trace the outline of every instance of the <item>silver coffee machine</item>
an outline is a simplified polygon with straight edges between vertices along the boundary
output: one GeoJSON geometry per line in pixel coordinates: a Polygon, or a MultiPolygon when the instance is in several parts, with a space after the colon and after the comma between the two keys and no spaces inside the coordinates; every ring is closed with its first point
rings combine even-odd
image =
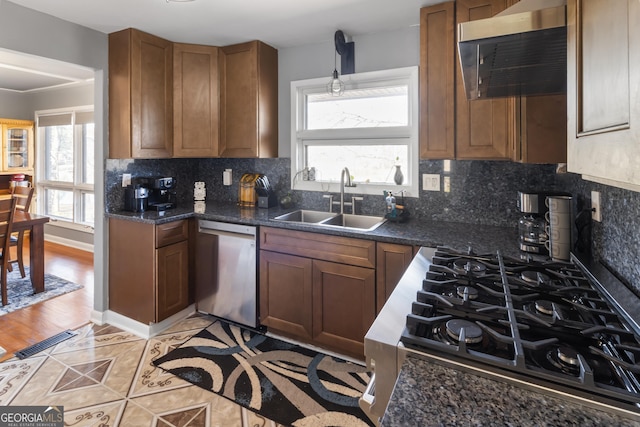
{"type": "Polygon", "coordinates": [[[545,216],[549,209],[546,204],[547,197],[552,196],[571,196],[571,193],[561,192],[525,192],[519,191],[518,196],[517,205],[519,210],[522,214],[518,222],[519,242],[520,250],[525,252],[544,255],[548,254],[547,242],[549,238],[547,232],[548,224],[545,216]]]}

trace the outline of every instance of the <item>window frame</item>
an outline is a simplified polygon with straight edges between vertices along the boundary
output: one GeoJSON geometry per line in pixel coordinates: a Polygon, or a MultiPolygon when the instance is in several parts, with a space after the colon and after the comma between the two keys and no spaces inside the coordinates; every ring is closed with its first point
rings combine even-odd
{"type": "MultiPolygon", "coordinates": [[[[84,222],[84,205],[82,201],[85,194],[92,194],[95,201],[95,185],[83,182],[86,175],[84,164],[86,155],[84,151],[83,128],[76,125],[76,114],[94,112],[94,105],[45,110],[40,110],[35,112],[36,163],[36,188],[40,195],[37,199],[36,208],[38,214],[49,216],[52,224],[93,234],[95,225],[95,211],[94,215],[94,223],[84,222]],[[45,147],[46,141],[41,136],[41,130],[39,124],[40,117],[61,114],[71,114],[71,124],[72,128],[74,157],[73,162],[73,182],[46,180],[46,151],[45,147]],[[45,212],[46,204],[46,190],[72,191],[73,195],[73,221],[67,218],[54,216],[45,212]]],[[[95,117],[94,119],[94,139],[95,137],[95,117]]]]}
{"type": "MultiPolygon", "coordinates": [[[[309,94],[326,92],[326,87],[329,77],[303,80],[291,82],[291,188],[297,190],[328,192],[340,192],[340,176],[320,181],[305,181],[301,179],[301,173],[305,165],[306,145],[337,145],[344,141],[351,142],[355,145],[374,145],[378,143],[382,145],[408,145],[408,170],[402,172],[408,181],[403,185],[389,184],[373,184],[358,181],[356,176],[356,187],[346,188],[344,193],[382,195],[383,190],[398,192],[403,190],[406,197],[419,197],[419,139],[419,91],[418,66],[400,68],[339,76],[345,84],[345,90],[387,86],[400,83],[408,85],[409,114],[407,126],[334,129],[321,129],[307,130],[303,128],[306,122],[306,108],[305,97],[309,94]]],[[[343,166],[349,168],[348,164],[343,166]]]]}

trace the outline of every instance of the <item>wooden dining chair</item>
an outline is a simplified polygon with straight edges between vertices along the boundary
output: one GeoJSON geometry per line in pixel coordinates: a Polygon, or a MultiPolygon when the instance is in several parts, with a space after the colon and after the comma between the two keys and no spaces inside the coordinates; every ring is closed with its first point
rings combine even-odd
{"type": "Polygon", "coordinates": [[[8,303],[7,290],[7,285],[8,263],[10,247],[10,238],[17,199],[11,198],[0,200],[0,248],[2,248],[1,261],[2,269],[0,275],[0,280],[2,305],[6,305],[8,303]]]}
{"type": "MultiPolygon", "coordinates": [[[[12,264],[17,262],[19,267],[22,279],[26,276],[23,257],[23,247],[25,235],[25,230],[12,234],[9,242],[11,247],[16,247],[16,259],[8,259],[8,271],[12,271],[12,264]]],[[[35,188],[31,187],[15,186],[12,190],[12,198],[16,200],[16,209],[27,212],[29,211],[35,188]]]]}

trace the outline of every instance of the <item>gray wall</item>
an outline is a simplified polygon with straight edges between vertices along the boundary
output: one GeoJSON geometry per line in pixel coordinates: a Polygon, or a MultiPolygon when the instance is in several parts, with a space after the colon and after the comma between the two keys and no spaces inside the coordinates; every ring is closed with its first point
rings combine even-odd
{"type": "MultiPolygon", "coordinates": [[[[331,40],[323,43],[278,50],[279,118],[279,157],[291,157],[291,118],[290,85],[292,81],[326,77],[328,82],[334,67],[334,54],[335,50],[332,33],[331,40]]],[[[412,27],[406,29],[358,36],[353,38],[355,49],[355,72],[361,72],[375,71],[419,65],[419,27],[412,27]]],[[[338,71],[340,71],[340,56],[337,60],[338,71]]]]}
{"type": "Polygon", "coordinates": [[[80,65],[94,69],[96,73],[94,87],[95,92],[94,109],[96,116],[96,166],[95,183],[96,215],[94,253],[94,308],[100,312],[106,310],[108,293],[106,276],[107,272],[106,223],[104,216],[104,160],[107,154],[107,119],[108,101],[107,97],[108,47],[108,35],[60,19],[19,6],[5,0],[0,0],[0,48],[11,50],[80,65]]]}
{"type": "Polygon", "coordinates": [[[28,105],[32,112],[43,110],[81,106],[94,104],[94,95],[95,89],[93,83],[89,83],[76,86],[52,89],[33,93],[29,93],[25,95],[28,99],[28,105]]]}
{"type": "Polygon", "coordinates": [[[28,120],[33,120],[33,111],[28,104],[28,100],[25,94],[5,91],[0,90],[0,117],[5,118],[28,120]]]}

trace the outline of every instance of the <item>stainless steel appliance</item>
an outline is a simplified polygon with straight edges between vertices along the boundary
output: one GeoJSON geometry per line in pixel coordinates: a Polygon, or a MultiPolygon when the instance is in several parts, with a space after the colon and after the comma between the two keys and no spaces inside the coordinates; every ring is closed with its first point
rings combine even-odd
{"type": "Polygon", "coordinates": [[[545,255],[549,254],[547,229],[549,223],[545,217],[549,210],[546,201],[547,197],[553,196],[564,197],[570,197],[570,194],[562,192],[518,192],[517,206],[522,215],[518,222],[519,242],[520,250],[530,253],[545,255]]]}
{"type": "Polygon", "coordinates": [[[132,180],[132,184],[142,186],[148,188],[148,209],[160,211],[176,207],[176,179],[173,177],[165,177],[155,176],[153,177],[137,177],[132,180]]]}
{"type": "Polygon", "coordinates": [[[435,250],[422,247],[365,337],[365,356],[375,372],[368,392],[361,399],[361,407],[375,421],[382,416],[403,360],[409,352],[432,361],[545,393],[556,395],[602,410],[609,411],[640,421],[640,328],[630,313],[638,313],[638,297],[609,274],[606,289],[591,271],[603,272],[596,267],[587,268],[574,255],[571,262],[539,261],[503,256],[500,251],[482,255],[442,247],[435,250]]]}
{"type": "Polygon", "coordinates": [[[458,48],[466,96],[469,100],[496,97],[566,93],[567,25],[566,0],[522,0],[493,17],[461,23],[458,27],[458,48]]]}
{"type": "Polygon", "coordinates": [[[147,210],[148,206],[149,190],[147,187],[140,184],[125,187],[124,209],[128,211],[135,212],[143,212],[147,210]]]}
{"type": "Polygon", "coordinates": [[[257,318],[256,227],[245,225],[199,220],[196,244],[196,302],[198,311],[216,316],[251,327],[257,327],[257,318]]]}

